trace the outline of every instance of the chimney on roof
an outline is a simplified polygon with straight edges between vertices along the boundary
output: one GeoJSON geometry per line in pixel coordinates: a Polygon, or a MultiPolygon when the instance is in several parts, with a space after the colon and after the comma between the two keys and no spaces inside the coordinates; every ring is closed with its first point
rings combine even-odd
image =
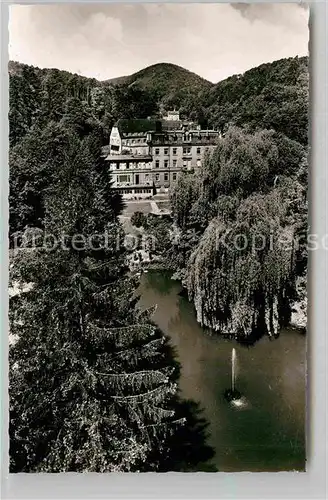
{"type": "Polygon", "coordinates": [[[167,113],[167,117],[164,119],[171,121],[180,121],[179,111],[177,111],[174,107],[174,110],[169,110],[167,113]]]}

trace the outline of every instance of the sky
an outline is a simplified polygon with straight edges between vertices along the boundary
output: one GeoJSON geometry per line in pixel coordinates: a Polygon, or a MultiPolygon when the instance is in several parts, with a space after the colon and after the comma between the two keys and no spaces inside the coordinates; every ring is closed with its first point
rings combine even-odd
{"type": "Polygon", "coordinates": [[[9,16],[9,59],[44,68],[56,68],[103,80],[130,74],[156,63],[167,62],[182,66],[213,82],[219,81],[233,74],[240,74],[253,67],[282,58],[306,55],[308,51],[308,10],[306,6],[297,4],[244,4],[107,4],[88,3],[84,4],[20,5],[11,5],[9,16]]]}

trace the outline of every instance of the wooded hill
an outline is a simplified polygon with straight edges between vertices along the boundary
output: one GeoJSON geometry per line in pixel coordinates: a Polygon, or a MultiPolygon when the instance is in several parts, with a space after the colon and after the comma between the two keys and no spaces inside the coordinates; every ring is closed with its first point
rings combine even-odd
{"type": "Polygon", "coordinates": [[[149,92],[155,96],[157,100],[163,107],[167,109],[171,107],[179,107],[189,100],[194,99],[206,93],[214,84],[202,78],[198,75],[177,65],[166,63],[157,63],[129,76],[109,80],[108,83],[131,85],[137,86],[149,92]]]}
{"type": "Polygon", "coordinates": [[[212,127],[227,130],[231,124],[247,127],[251,130],[267,128],[282,132],[287,136],[303,144],[307,144],[307,131],[308,57],[295,57],[261,65],[240,75],[234,75],[218,83],[214,84],[183,68],[172,64],[162,63],[151,66],[132,75],[103,82],[56,69],[41,69],[15,62],[9,62],[10,88],[10,134],[11,144],[15,144],[31,127],[37,119],[46,122],[53,119],[58,121],[63,117],[68,99],[78,99],[91,112],[103,130],[104,142],[108,141],[108,134],[111,126],[118,118],[146,118],[173,107],[180,109],[181,115],[186,118],[199,121],[204,127],[212,127]]]}
{"type": "Polygon", "coordinates": [[[113,79],[106,82],[118,85],[135,85],[155,95],[159,103],[167,109],[171,106],[180,108],[183,115],[187,118],[195,119],[207,126],[225,130],[232,124],[240,126],[247,124],[251,129],[272,128],[304,144],[308,140],[305,132],[307,121],[308,61],[307,57],[295,57],[263,64],[242,74],[232,76],[215,84],[204,79],[193,73],[175,65],[162,63],[151,66],[129,76],[113,79]]]}
{"type": "Polygon", "coordinates": [[[240,75],[235,75],[213,86],[204,98],[205,109],[202,110],[211,126],[227,129],[228,125],[248,126],[250,130],[271,129],[284,133],[288,137],[303,144],[307,144],[308,104],[309,80],[307,57],[276,60],[272,63],[263,64],[240,75]]]}

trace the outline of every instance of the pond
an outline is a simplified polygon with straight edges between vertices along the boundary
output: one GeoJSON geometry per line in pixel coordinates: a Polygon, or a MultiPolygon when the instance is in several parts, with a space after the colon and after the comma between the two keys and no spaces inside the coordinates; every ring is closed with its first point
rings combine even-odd
{"type": "Polygon", "coordinates": [[[228,340],[211,334],[197,323],[193,305],[182,295],[180,283],[171,279],[170,273],[162,271],[150,271],[142,275],[139,289],[140,301],[139,305],[144,309],[157,304],[153,320],[170,339],[176,350],[181,367],[180,389],[182,397],[199,402],[203,410],[203,415],[209,423],[209,435],[208,442],[215,450],[214,462],[219,471],[231,472],[242,471],[262,471],[305,470],[305,426],[306,404],[305,380],[306,370],[306,336],[297,330],[283,330],[279,337],[273,340],[266,336],[261,339],[253,346],[243,346],[232,340],[228,340]],[[244,397],[244,404],[238,407],[228,403],[223,392],[231,387],[231,355],[233,346],[236,350],[236,387],[244,397]]]}

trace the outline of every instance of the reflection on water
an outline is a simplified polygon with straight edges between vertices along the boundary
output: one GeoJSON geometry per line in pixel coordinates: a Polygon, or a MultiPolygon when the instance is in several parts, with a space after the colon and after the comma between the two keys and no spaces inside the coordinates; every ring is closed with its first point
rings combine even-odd
{"type": "Polygon", "coordinates": [[[210,423],[210,433],[209,444],[216,449],[215,462],[220,471],[258,471],[305,470],[305,336],[296,331],[289,330],[282,332],[278,339],[272,341],[266,336],[251,347],[242,346],[234,341],[210,335],[197,323],[193,307],[181,293],[180,283],[171,280],[169,273],[153,271],[143,275],[139,289],[140,299],[139,307],[146,308],[158,304],[153,319],[163,332],[169,336],[176,349],[181,367],[180,387],[183,397],[199,402],[204,411],[204,416],[210,423]],[[231,387],[231,353],[234,346],[237,356],[236,387],[243,397],[243,404],[238,406],[227,402],[224,396],[225,390],[231,387]]]}

